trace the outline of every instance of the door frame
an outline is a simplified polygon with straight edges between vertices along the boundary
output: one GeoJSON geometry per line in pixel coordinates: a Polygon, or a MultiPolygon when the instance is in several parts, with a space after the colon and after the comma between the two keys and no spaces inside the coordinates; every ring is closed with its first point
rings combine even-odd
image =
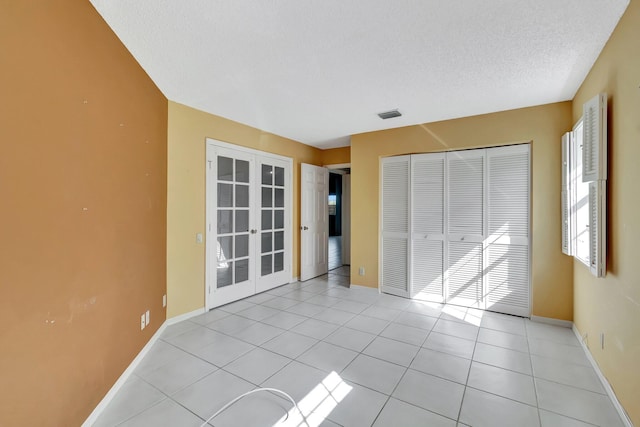
{"type": "Polygon", "coordinates": [[[324,165],[324,167],[328,168],[331,173],[338,173],[343,176],[342,191],[342,198],[343,202],[342,207],[342,261],[343,265],[350,265],[351,231],[351,185],[350,181],[351,179],[351,173],[347,173],[341,170],[342,169],[351,168],[351,163],[342,163],[340,164],[336,164],[324,165]],[[345,194],[349,194],[347,209],[349,214],[345,216],[345,194]],[[348,193],[345,193],[345,184],[344,177],[349,175],[348,193]],[[346,240],[344,235],[348,233],[348,237],[346,240]],[[347,221],[344,220],[348,217],[347,221]],[[347,227],[344,227],[346,223],[347,227]],[[345,234],[345,228],[347,232],[345,234]]]}
{"type": "MultiPolygon", "coordinates": [[[[293,273],[294,258],[293,233],[294,235],[293,225],[293,185],[294,181],[293,158],[258,150],[210,138],[205,138],[205,219],[205,258],[204,262],[205,272],[205,281],[203,289],[205,298],[205,310],[207,311],[215,307],[213,303],[213,295],[211,291],[216,270],[210,262],[212,255],[216,250],[211,243],[215,242],[209,238],[215,235],[214,228],[216,221],[216,202],[213,196],[215,191],[210,191],[209,185],[212,178],[212,174],[214,169],[209,167],[209,162],[213,162],[209,157],[211,152],[218,148],[229,149],[246,153],[251,155],[274,159],[286,162],[289,169],[288,179],[285,183],[289,190],[285,196],[285,203],[288,203],[289,208],[289,215],[285,215],[285,225],[289,231],[289,236],[286,243],[290,247],[288,261],[291,276],[293,273]]],[[[289,282],[293,281],[290,277],[289,282]]]]}

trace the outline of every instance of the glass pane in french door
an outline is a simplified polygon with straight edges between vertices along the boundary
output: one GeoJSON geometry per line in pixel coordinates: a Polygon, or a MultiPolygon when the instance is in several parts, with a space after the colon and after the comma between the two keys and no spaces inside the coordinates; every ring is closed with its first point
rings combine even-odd
{"type": "Polygon", "coordinates": [[[279,166],[263,163],[259,172],[261,179],[260,202],[261,217],[260,256],[260,276],[266,276],[283,271],[285,267],[284,262],[285,247],[284,243],[285,221],[285,169],[279,166]]]}
{"type": "Polygon", "coordinates": [[[216,199],[217,227],[216,231],[217,239],[217,248],[216,253],[217,259],[216,284],[217,288],[221,288],[244,282],[249,279],[249,246],[250,222],[249,179],[250,161],[217,155],[216,199]]]}

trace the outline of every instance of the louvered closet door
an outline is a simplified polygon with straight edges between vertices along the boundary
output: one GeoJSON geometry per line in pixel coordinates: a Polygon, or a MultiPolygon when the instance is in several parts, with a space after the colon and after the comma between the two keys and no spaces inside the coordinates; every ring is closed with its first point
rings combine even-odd
{"type": "Polygon", "coordinates": [[[408,274],[409,234],[409,215],[410,155],[382,159],[381,168],[381,203],[382,209],[381,224],[381,291],[400,296],[409,297],[408,274]]]}
{"type": "Polygon", "coordinates": [[[448,246],[446,263],[447,267],[447,275],[445,293],[446,301],[450,303],[465,306],[483,308],[483,249],[485,210],[484,193],[484,174],[485,150],[470,150],[464,151],[447,153],[447,219],[446,223],[447,229],[448,246]]]}
{"type": "Polygon", "coordinates": [[[486,242],[486,284],[485,309],[522,316],[529,316],[530,296],[529,272],[530,200],[530,146],[528,144],[487,149],[488,213],[488,236],[486,242]]]}
{"type": "Polygon", "coordinates": [[[444,207],[445,153],[440,153],[411,155],[411,292],[412,298],[440,302],[444,300],[444,207]]]}

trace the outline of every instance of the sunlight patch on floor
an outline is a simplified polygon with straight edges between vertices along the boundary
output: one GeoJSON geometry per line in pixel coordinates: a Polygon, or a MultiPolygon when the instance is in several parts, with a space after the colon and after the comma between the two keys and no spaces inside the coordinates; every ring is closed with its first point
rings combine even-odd
{"type": "Polygon", "coordinates": [[[275,424],[274,427],[318,427],[353,388],[345,383],[339,375],[334,371],[329,374],[322,382],[317,385],[302,399],[298,403],[298,407],[304,415],[304,419],[296,407],[291,408],[288,413],[275,424]]]}

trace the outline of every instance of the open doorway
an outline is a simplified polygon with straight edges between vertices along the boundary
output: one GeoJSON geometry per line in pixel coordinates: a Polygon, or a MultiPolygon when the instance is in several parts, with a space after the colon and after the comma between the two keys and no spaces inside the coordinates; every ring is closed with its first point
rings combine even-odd
{"type": "Polygon", "coordinates": [[[328,251],[328,269],[332,271],[350,263],[350,168],[340,168],[334,169],[330,168],[329,180],[328,203],[329,226],[328,251]]]}

